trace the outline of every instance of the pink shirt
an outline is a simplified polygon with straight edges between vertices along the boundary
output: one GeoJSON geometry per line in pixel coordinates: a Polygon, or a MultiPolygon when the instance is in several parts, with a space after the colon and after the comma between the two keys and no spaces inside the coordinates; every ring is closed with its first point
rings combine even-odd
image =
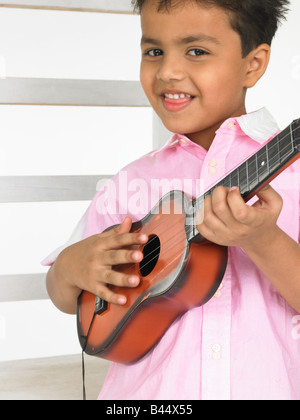
{"type": "MultiPolygon", "coordinates": [[[[293,310],[240,248],[230,248],[228,266],[221,286],[215,295],[206,305],[189,311],[173,324],[156,347],[140,361],[130,366],[112,363],[99,399],[167,400],[266,399],[300,399],[300,315],[293,310]]],[[[176,135],[162,148],[145,156],[129,165],[115,177],[102,186],[78,226],[68,244],[105,230],[109,226],[120,223],[128,213],[135,221],[145,216],[161,196],[171,189],[181,189],[192,196],[199,196],[201,192],[207,190],[259,149],[278,131],[278,127],[265,108],[254,113],[224,122],[218,131],[209,152],[181,135],[176,135]]],[[[299,242],[300,174],[300,161],[296,161],[271,183],[284,199],[284,206],[277,224],[298,243],[299,242]]],[[[44,260],[44,264],[51,264],[63,247],[44,260]]]]}

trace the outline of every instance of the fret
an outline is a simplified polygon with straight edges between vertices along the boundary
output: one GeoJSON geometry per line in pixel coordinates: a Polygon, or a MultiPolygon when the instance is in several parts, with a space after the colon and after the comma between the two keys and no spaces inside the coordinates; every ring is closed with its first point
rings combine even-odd
{"type": "Polygon", "coordinates": [[[293,127],[291,123],[290,128],[290,136],[291,150],[295,149],[294,148],[293,133],[293,127]]]}
{"type": "Polygon", "coordinates": [[[258,177],[259,183],[264,181],[268,173],[267,160],[266,148],[264,147],[257,153],[258,163],[258,177]]]}
{"type": "Polygon", "coordinates": [[[230,173],[229,176],[229,187],[232,188],[233,187],[232,180],[232,173],[230,173]]]}
{"type": "Polygon", "coordinates": [[[226,188],[230,188],[230,179],[229,175],[225,177],[218,185],[220,186],[220,185],[226,188]]]}
{"type": "Polygon", "coordinates": [[[249,191],[253,189],[258,183],[258,162],[256,153],[255,155],[251,157],[248,161],[249,179],[249,191]]]}
{"type": "Polygon", "coordinates": [[[266,153],[267,169],[267,173],[269,176],[270,172],[270,168],[269,155],[269,144],[266,144],[265,149],[266,147],[266,153]]]}
{"type": "Polygon", "coordinates": [[[246,166],[246,180],[247,190],[248,192],[250,188],[249,185],[249,162],[247,161],[245,162],[246,166]]]}
{"type": "Polygon", "coordinates": [[[294,144],[298,153],[300,152],[300,119],[296,119],[298,120],[294,120],[292,124],[292,133],[294,144]]]}
{"type": "Polygon", "coordinates": [[[279,136],[277,136],[276,139],[277,150],[279,163],[281,164],[281,158],[280,147],[280,143],[279,136]]]}
{"type": "Polygon", "coordinates": [[[268,149],[269,165],[269,169],[270,173],[279,166],[280,166],[281,162],[280,144],[278,138],[272,140],[269,148],[268,149]]]}
{"type": "Polygon", "coordinates": [[[258,166],[258,157],[256,152],[255,156],[256,170],[256,176],[257,186],[259,182],[258,166]]]}
{"type": "Polygon", "coordinates": [[[279,163],[282,163],[289,159],[289,158],[294,151],[293,138],[292,140],[291,132],[290,128],[292,127],[290,126],[283,131],[278,135],[280,147],[279,148],[280,158],[281,162],[279,163]]]}
{"type": "Polygon", "coordinates": [[[235,170],[230,174],[231,178],[231,187],[235,186],[239,187],[239,173],[238,168],[235,170]]]}
{"type": "Polygon", "coordinates": [[[247,185],[247,172],[246,163],[244,163],[238,168],[239,180],[239,186],[238,184],[241,194],[243,195],[248,192],[247,185]]]}

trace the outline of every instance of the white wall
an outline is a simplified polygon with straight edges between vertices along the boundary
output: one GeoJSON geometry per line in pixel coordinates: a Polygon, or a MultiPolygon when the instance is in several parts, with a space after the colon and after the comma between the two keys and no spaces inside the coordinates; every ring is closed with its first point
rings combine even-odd
{"type": "Polygon", "coordinates": [[[281,26],[273,43],[271,60],[268,71],[255,88],[249,91],[247,103],[248,105],[248,112],[266,105],[276,119],[282,129],[290,123],[292,119],[300,118],[300,64],[300,29],[299,25],[300,11],[300,4],[299,0],[291,0],[291,11],[288,16],[288,21],[281,26]]]}
{"type": "MultiPolygon", "coordinates": [[[[128,162],[152,149],[152,115],[150,109],[71,107],[50,107],[0,106],[0,175],[64,175],[114,173],[128,162]],[[121,148],[122,153],[115,154],[116,147],[121,148]]],[[[139,68],[139,44],[140,32],[138,16],[9,9],[0,8],[0,77],[39,77],[62,78],[138,80],[139,68]]],[[[44,271],[39,261],[52,250],[65,241],[88,204],[84,202],[74,203],[46,203],[0,204],[0,274],[36,273],[44,271]]],[[[0,361],[76,353],[80,351],[77,339],[75,319],[56,310],[50,301],[15,303],[0,303],[0,361]]],[[[292,10],[288,22],[283,25],[274,43],[272,58],[268,72],[259,84],[249,93],[247,101],[249,112],[266,105],[278,121],[282,128],[300,115],[299,97],[300,87],[300,31],[298,21],[300,14],[300,0],[292,0],[292,10]]]]}

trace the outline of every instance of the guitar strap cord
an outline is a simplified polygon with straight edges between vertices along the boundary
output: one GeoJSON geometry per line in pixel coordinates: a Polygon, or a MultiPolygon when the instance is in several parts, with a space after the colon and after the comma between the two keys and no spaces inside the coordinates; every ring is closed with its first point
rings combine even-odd
{"type": "Polygon", "coordinates": [[[85,377],[85,371],[84,354],[84,350],[82,350],[82,384],[83,390],[82,388],[83,396],[83,401],[86,401],[86,394],[85,377]]]}
{"type": "Polygon", "coordinates": [[[87,344],[89,335],[93,324],[94,318],[95,320],[96,313],[94,313],[88,330],[87,334],[85,338],[86,339],[84,347],[82,349],[82,384],[83,390],[82,388],[83,394],[83,401],[86,401],[86,394],[85,375],[85,369],[84,354],[87,344]]]}

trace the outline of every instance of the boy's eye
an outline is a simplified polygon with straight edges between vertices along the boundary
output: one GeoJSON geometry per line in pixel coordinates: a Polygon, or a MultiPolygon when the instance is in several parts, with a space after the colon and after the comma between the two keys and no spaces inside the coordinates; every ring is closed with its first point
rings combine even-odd
{"type": "Polygon", "coordinates": [[[152,50],[148,50],[146,53],[146,55],[153,57],[155,57],[159,56],[163,54],[162,50],[158,49],[150,49],[152,50]]]}
{"type": "Polygon", "coordinates": [[[204,50],[200,49],[192,49],[188,51],[189,55],[196,56],[201,56],[207,54],[204,50]]]}

